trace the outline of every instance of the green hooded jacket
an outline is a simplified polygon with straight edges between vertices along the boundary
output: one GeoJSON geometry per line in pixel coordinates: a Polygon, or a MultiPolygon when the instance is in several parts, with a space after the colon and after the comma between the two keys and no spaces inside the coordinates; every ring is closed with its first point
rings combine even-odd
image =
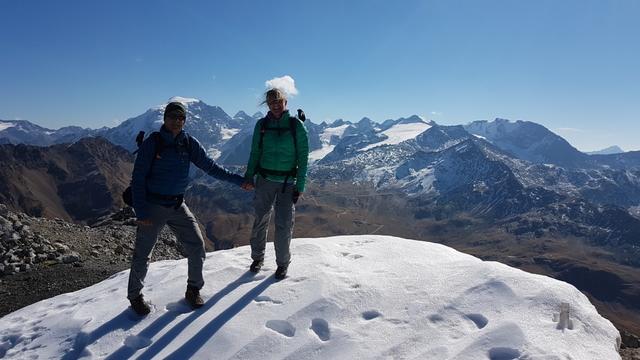
{"type": "MultiPolygon", "coordinates": [[[[296,187],[299,192],[304,192],[305,187],[307,170],[309,149],[307,131],[303,123],[296,118],[297,162],[296,164],[296,148],[290,129],[289,111],[285,111],[280,119],[273,119],[269,115],[256,123],[253,134],[251,151],[245,175],[245,179],[252,179],[258,171],[258,165],[263,169],[285,172],[291,170],[297,166],[296,180],[296,187]],[[283,131],[264,131],[262,151],[260,149],[261,125],[262,121],[267,121],[266,128],[279,128],[283,131]]],[[[285,176],[267,174],[266,178],[272,181],[281,182],[285,182],[285,176]]],[[[286,181],[293,181],[291,177],[286,181]]]]}

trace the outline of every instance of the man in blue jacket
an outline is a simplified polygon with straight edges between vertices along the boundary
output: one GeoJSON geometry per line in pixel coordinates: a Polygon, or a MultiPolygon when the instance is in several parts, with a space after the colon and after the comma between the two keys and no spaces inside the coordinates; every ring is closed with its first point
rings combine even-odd
{"type": "Polygon", "coordinates": [[[165,107],[163,124],[160,131],[149,136],[141,145],[134,165],[131,184],[134,209],[136,213],[138,226],[128,285],[128,298],[134,311],[141,316],[150,313],[150,307],[141,294],[151,252],[157,240],[158,233],[165,224],[172,229],[188,258],[188,278],[185,299],[193,309],[198,308],[205,304],[199,292],[204,284],[202,272],[205,255],[204,241],[196,220],[184,201],[184,193],[188,184],[188,175],[191,162],[211,176],[240,186],[244,180],[242,176],[234,174],[219,166],[207,154],[198,141],[182,130],[186,122],[187,109],[179,102],[171,102],[165,107]]]}

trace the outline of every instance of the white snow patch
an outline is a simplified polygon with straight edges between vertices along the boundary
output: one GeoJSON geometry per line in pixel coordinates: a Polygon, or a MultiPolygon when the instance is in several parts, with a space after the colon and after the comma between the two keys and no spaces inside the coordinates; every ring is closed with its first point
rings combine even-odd
{"type": "Polygon", "coordinates": [[[345,131],[350,125],[348,124],[344,124],[344,125],[333,127],[326,128],[320,136],[320,140],[324,143],[330,143],[332,138],[335,137],[342,138],[343,135],[345,131]]]}
{"type": "Polygon", "coordinates": [[[334,150],[335,146],[336,145],[323,144],[323,148],[315,150],[309,153],[308,159],[310,163],[311,162],[317,161],[322,159],[327,155],[334,150]]]}
{"type": "Polygon", "coordinates": [[[227,140],[231,138],[237,134],[242,129],[227,128],[223,127],[221,130],[222,139],[225,140],[227,140]]]}
{"type": "Polygon", "coordinates": [[[168,103],[171,102],[180,102],[186,105],[197,102],[201,102],[200,101],[199,99],[182,97],[178,96],[176,96],[169,99],[168,103]]]}
{"type": "Polygon", "coordinates": [[[389,137],[385,140],[377,143],[371,144],[359,150],[361,151],[365,151],[370,149],[376,147],[383,145],[393,145],[398,144],[404,141],[414,138],[431,127],[431,125],[420,122],[415,123],[401,124],[395,125],[381,133],[389,137]]]}
{"type": "Polygon", "coordinates": [[[217,160],[221,155],[222,154],[220,150],[214,147],[212,147],[206,150],[207,153],[212,159],[217,160]]]}
{"type": "Polygon", "coordinates": [[[482,140],[488,141],[486,137],[476,134],[471,134],[477,138],[484,139],[482,140]]]}
{"type": "Polygon", "coordinates": [[[207,254],[204,270],[206,283],[201,292],[205,300],[204,308],[186,312],[183,298],[188,261],[162,261],[151,264],[146,283],[145,296],[153,305],[152,313],[143,318],[134,315],[126,298],[128,271],[120,272],[93,286],[36,303],[0,318],[0,357],[7,359],[52,358],[59,359],[91,358],[200,359],[362,359],[381,358],[436,359],[621,359],[616,350],[620,339],[618,332],[609,321],[600,316],[585,296],[569,284],[543,276],[527,273],[496,262],[485,262],[442,245],[393,237],[365,235],[310,239],[293,239],[292,244],[293,259],[287,279],[274,281],[275,262],[272,242],[267,245],[267,258],[262,272],[256,275],[247,271],[251,250],[247,246],[207,254]],[[567,303],[572,327],[565,327],[558,323],[562,303],[567,303]]]}
{"type": "Polygon", "coordinates": [[[0,131],[2,131],[12,127],[16,126],[16,123],[8,122],[0,122],[0,131]]]}
{"type": "Polygon", "coordinates": [[[320,136],[320,139],[322,144],[322,148],[313,151],[309,153],[309,161],[311,162],[319,160],[323,158],[328,154],[335,148],[335,144],[332,144],[331,140],[336,137],[340,139],[343,137],[345,130],[351,125],[347,124],[344,124],[340,126],[326,128],[320,136]]]}

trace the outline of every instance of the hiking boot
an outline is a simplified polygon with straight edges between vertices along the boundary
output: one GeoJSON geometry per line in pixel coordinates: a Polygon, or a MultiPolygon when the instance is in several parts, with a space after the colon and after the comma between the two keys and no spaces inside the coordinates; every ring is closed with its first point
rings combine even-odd
{"type": "Polygon", "coordinates": [[[289,266],[278,266],[275,273],[275,279],[277,280],[281,280],[285,278],[287,273],[288,267],[289,266]]]}
{"type": "Polygon", "coordinates": [[[254,273],[256,273],[260,271],[260,270],[263,265],[263,259],[258,259],[260,260],[254,260],[250,266],[250,271],[254,273]]]}
{"type": "Polygon", "coordinates": [[[187,302],[192,308],[192,309],[196,309],[201,307],[204,305],[204,301],[200,295],[199,291],[200,290],[192,286],[187,286],[187,289],[185,294],[185,298],[187,302]]]}
{"type": "Polygon", "coordinates": [[[133,299],[130,299],[131,306],[135,313],[141,316],[144,316],[150,313],[151,309],[149,305],[144,299],[142,294],[139,295],[139,296],[133,299]]]}

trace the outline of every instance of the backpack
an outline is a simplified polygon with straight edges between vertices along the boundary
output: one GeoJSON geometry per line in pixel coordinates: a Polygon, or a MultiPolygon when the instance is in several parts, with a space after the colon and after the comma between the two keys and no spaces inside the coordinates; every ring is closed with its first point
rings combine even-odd
{"type": "Polygon", "coordinates": [[[267,121],[266,117],[260,120],[260,126],[259,151],[262,152],[264,134],[268,131],[277,131],[279,135],[285,132],[291,132],[294,146],[294,150],[296,158],[294,168],[288,171],[280,171],[261,168],[260,163],[257,164],[256,172],[266,178],[266,175],[285,176],[282,193],[286,192],[285,191],[288,179],[297,175],[297,160],[298,155],[297,150],[297,121],[299,120],[303,122],[306,120],[306,116],[303,110],[297,109],[298,117],[292,116],[289,117],[289,128],[271,128],[266,126],[267,121]]]}
{"type": "MultiPolygon", "coordinates": [[[[151,168],[153,165],[153,161],[158,158],[160,154],[166,147],[170,147],[165,144],[160,133],[156,131],[150,134],[150,136],[153,140],[155,144],[155,153],[152,159],[151,168]]],[[[122,198],[125,204],[131,207],[133,206],[132,191],[130,184],[122,193],[122,198]]],[[[138,153],[143,142],[145,133],[144,131],[140,131],[136,137],[135,141],[136,141],[138,149],[133,152],[133,154],[138,153]]],[[[186,134],[186,147],[188,150],[190,156],[191,154],[191,148],[190,144],[191,140],[191,136],[188,134],[186,134]]]]}

